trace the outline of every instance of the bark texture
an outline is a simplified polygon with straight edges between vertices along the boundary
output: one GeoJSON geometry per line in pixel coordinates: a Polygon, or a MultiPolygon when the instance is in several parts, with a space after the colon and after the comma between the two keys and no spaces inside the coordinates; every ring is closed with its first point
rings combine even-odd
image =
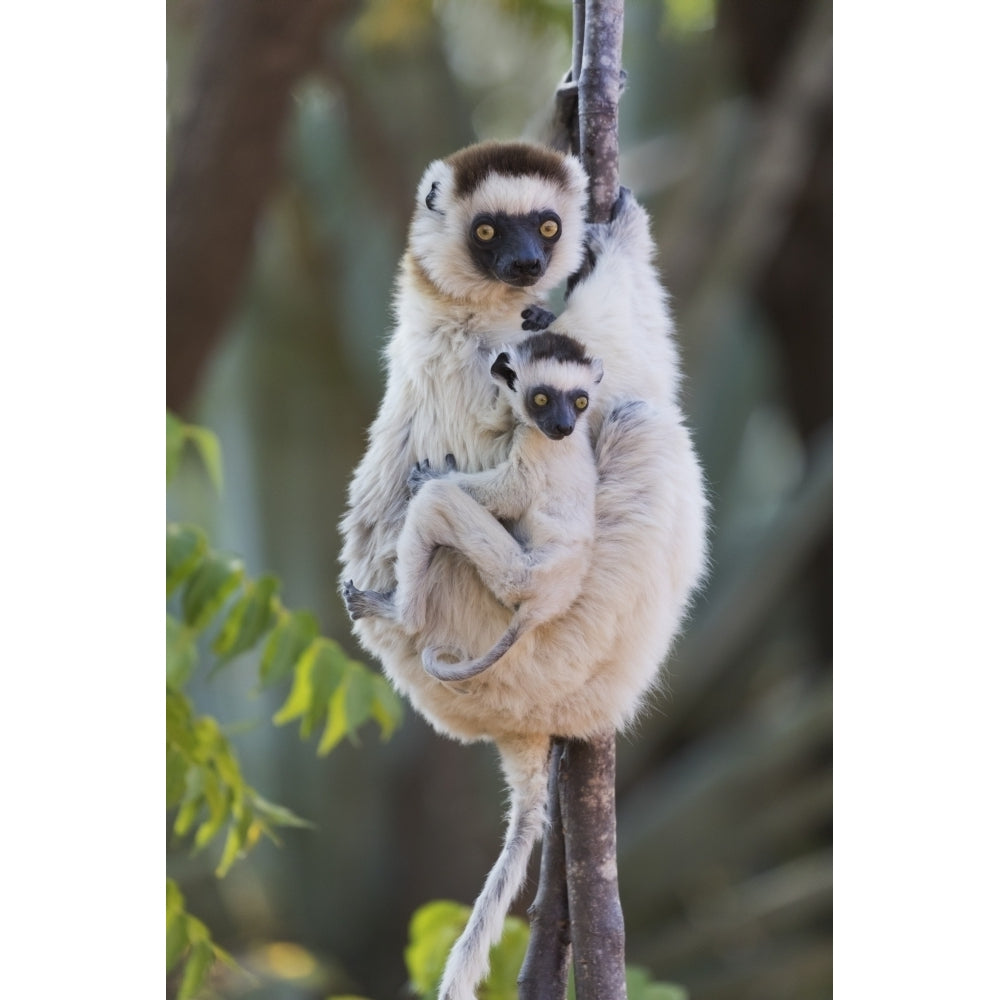
{"type": "Polygon", "coordinates": [[[615,784],[616,758],[614,732],[587,742],[569,741],[565,749],[559,791],[565,835],[566,873],[577,1000],[626,1000],[624,951],[625,947],[624,921],[618,890],[615,784]]]}
{"type": "Polygon", "coordinates": [[[589,220],[593,222],[607,222],[619,192],[618,151],[618,107],[621,84],[621,59],[624,7],[624,0],[587,0],[583,48],[579,84],[580,154],[590,178],[589,220]]]}
{"type": "Polygon", "coordinates": [[[559,788],[565,742],[554,739],[550,762],[549,788],[550,830],[557,832],[555,836],[547,835],[543,843],[538,892],[529,912],[531,934],[528,948],[518,981],[518,996],[523,1000],[564,1000],[567,988],[570,952],[570,926],[567,887],[565,843],[563,838],[559,788]]]}

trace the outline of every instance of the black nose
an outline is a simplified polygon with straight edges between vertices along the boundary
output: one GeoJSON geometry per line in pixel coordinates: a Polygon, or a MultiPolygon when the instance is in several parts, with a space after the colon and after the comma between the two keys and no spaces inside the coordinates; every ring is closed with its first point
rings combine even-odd
{"type": "Polygon", "coordinates": [[[536,257],[534,258],[519,258],[514,260],[511,266],[513,271],[518,274],[529,277],[536,277],[540,275],[541,271],[541,260],[536,257]]]}

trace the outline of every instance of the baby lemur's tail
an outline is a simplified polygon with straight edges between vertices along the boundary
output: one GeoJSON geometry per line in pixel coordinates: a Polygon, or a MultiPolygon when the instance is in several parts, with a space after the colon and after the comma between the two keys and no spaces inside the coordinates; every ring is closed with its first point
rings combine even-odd
{"type": "Polygon", "coordinates": [[[452,663],[444,662],[439,658],[445,647],[437,646],[425,648],[422,654],[422,661],[425,669],[431,676],[444,681],[456,681],[467,680],[480,674],[492,666],[510,649],[525,630],[524,622],[515,617],[511,624],[490,650],[479,658],[452,663]]]}
{"type": "Polygon", "coordinates": [[[502,764],[511,793],[511,805],[504,845],[473,908],[468,924],[450,952],[438,994],[438,1000],[475,1000],[477,986],[489,970],[489,950],[502,934],[504,919],[524,880],[534,843],[542,836],[547,817],[548,764],[551,740],[547,736],[521,739],[512,742],[498,741],[502,764]]]}

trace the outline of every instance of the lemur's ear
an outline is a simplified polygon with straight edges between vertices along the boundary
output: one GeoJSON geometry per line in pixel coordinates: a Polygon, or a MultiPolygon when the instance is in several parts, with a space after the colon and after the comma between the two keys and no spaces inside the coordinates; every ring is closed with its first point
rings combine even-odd
{"type": "Polygon", "coordinates": [[[496,358],[493,363],[490,370],[493,377],[506,383],[511,390],[514,390],[517,376],[510,364],[510,358],[509,354],[505,352],[501,352],[496,358]]]}
{"type": "Polygon", "coordinates": [[[427,208],[440,214],[444,214],[441,210],[436,207],[436,202],[438,194],[439,181],[435,180],[431,185],[429,190],[425,198],[425,203],[427,208]]]}
{"type": "Polygon", "coordinates": [[[591,369],[595,384],[599,384],[603,378],[604,374],[603,364],[600,358],[595,358],[591,360],[591,369]]]}

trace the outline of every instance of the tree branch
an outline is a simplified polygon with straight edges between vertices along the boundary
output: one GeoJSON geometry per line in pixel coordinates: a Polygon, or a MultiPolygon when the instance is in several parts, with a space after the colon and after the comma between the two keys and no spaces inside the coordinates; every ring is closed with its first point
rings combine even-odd
{"type": "Polygon", "coordinates": [[[559,790],[565,832],[566,872],[577,1000],[626,1000],[624,951],[625,947],[624,920],[619,897],[616,844],[615,771],[615,736],[613,732],[587,742],[571,741],[566,746],[559,790]]]}
{"type": "Polygon", "coordinates": [[[565,741],[554,738],[550,757],[549,796],[549,826],[543,843],[538,892],[529,912],[531,931],[528,949],[518,980],[518,997],[524,1000],[564,1000],[568,981],[570,945],[569,908],[567,893],[565,846],[563,839],[559,787],[565,741]]]}
{"type": "Polygon", "coordinates": [[[619,192],[618,155],[618,105],[621,86],[621,57],[624,11],[624,0],[587,0],[583,49],[579,83],[580,156],[590,178],[589,222],[607,222],[619,192]]]}
{"type": "MultiPolygon", "coordinates": [[[[624,949],[625,945],[624,920],[618,890],[615,793],[615,734],[611,732],[587,742],[568,742],[564,756],[564,778],[560,783],[560,802],[564,826],[568,895],[577,1000],[626,1000],[624,949]]],[[[578,98],[580,127],[580,155],[590,179],[589,221],[608,222],[619,193],[618,103],[621,90],[621,58],[625,0],[587,0],[578,98]]]]}
{"type": "MultiPolygon", "coordinates": [[[[539,890],[534,903],[528,953],[519,980],[519,1000],[561,1000],[565,997],[567,967],[572,943],[577,1000],[626,1000],[624,950],[624,921],[618,892],[615,792],[615,734],[611,732],[587,742],[556,740],[550,779],[550,822],[544,842],[539,890]],[[562,931],[568,916],[569,935],[562,931]]],[[[574,0],[574,51],[571,84],[576,84],[579,143],[569,143],[579,154],[590,179],[588,217],[591,222],[608,222],[619,193],[618,152],[618,101],[621,91],[621,53],[624,10],[620,0],[574,0]]],[[[565,110],[571,107],[562,88],[557,97],[557,120],[574,131],[565,110]]]]}
{"type": "Polygon", "coordinates": [[[179,125],[172,145],[173,169],[166,198],[167,405],[180,409],[191,396],[200,368],[222,333],[252,255],[254,225],[278,177],[280,145],[295,81],[318,63],[324,26],[337,5],[334,0],[215,0],[207,6],[190,108],[179,125]]]}

